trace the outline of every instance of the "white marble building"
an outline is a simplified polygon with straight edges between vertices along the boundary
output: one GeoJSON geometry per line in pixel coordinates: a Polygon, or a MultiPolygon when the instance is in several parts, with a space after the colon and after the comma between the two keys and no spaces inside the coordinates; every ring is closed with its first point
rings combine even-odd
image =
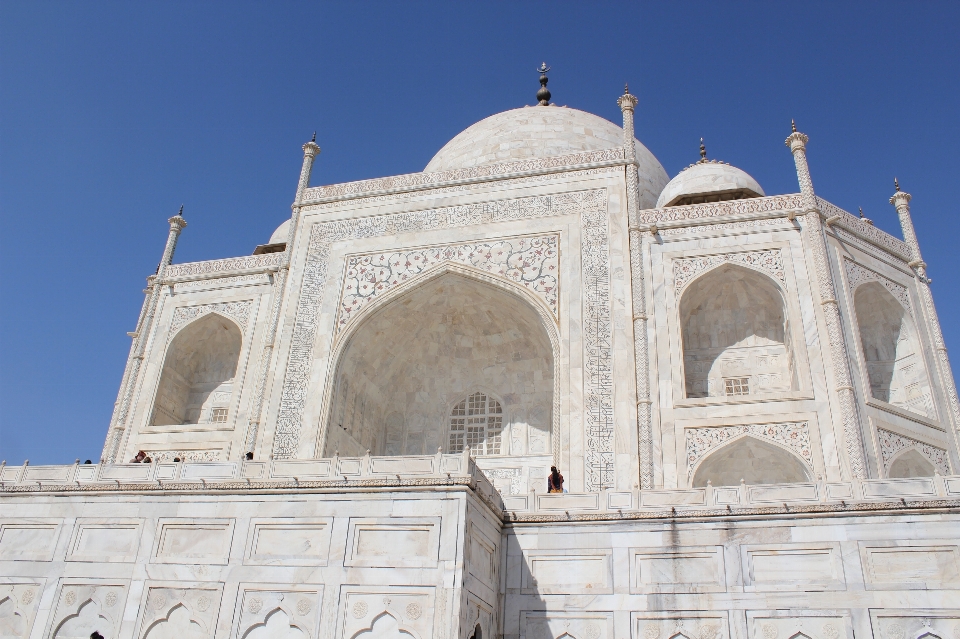
{"type": "Polygon", "coordinates": [[[806,161],[807,136],[794,130],[787,139],[800,192],[769,196],[746,171],[703,156],[672,179],[634,134],[634,96],[621,95],[622,126],[582,111],[550,104],[544,76],[538,105],[498,113],[466,129],[440,150],[421,173],[326,186],[309,186],[318,144],[307,142],[291,217],[249,256],[176,265],[173,252],[186,220],[174,215],[161,264],[149,284],[99,464],[0,466],[0,637],[139,639],[482,639],[854,639],[960,639],[960,405],[904,191],[890,197],[903,225],[903,241],[816,196],[806,161]],[[569,493],[545,494],[550,465],[561,467],[569,493]],[[142,450],[150,463],[130,463],[142,450]]]}

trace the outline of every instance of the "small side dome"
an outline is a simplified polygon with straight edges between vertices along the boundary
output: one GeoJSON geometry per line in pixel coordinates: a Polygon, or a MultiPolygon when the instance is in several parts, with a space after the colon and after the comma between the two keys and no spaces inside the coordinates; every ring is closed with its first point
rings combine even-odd
{"type": "Polygon", "coordinates": [[[701,143],[701,160],[687,167],[671,180],[662,191],[656,204],[656,208],[759,197],[766,195],[756,180],[744,171],[738,168],[717,160],[707,160],[705,147],[701,143]]]}
{"type": "Polygon", "coordinates": [[[290,223],[290,219],[287,219],[275,230],[266,244],[258,245],[254,250],[253,255],[281,252],[285,250],[287,241],[290,223]]]}
{"type": "Polygon", "coordinates": [[[289,233],[290,219],[287,219],[274,231],[269,240],[268,244],[286,243],[289,233]]]}

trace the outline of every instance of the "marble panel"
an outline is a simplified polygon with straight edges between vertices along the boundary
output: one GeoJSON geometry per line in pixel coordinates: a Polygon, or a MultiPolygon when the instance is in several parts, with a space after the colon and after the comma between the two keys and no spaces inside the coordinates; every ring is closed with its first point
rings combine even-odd
{"type": "Polygon", "coordinates": [[[62,520],[7,520],[0,524],[0,559],[5,560],[40,561],[48,561],[52,560],[58,538],[62,520]]]}
{"type": "Polygon", "coordinates": [[[23,638],[31,636],[31,632],[35,621],[43,589],[44,579],[36,580],[29,579],[0,584],[0,636],[5,638],[12,637],[23,638]]]}
{"type": "Polygon", "coordinates": [[[608,549],[584,549],[567,551],[539,550],[525,552],[526,565],[521,577],[521,592],[525,594],[607,594],[613,592],[612,551],[608,549]]]}
{"type": "Polygon", "coordinates": [[[162,518],[159,523],[152,561],[156,563],[195,563],[226,564],[229,556],[235,520],[231,519],[172,519],[162,518]]]}
{"type": "Polygon", "coordinates": [[[820,610],[811,610],[799,612],[791,610],[758,611],[747,610],[747,619],[748,639],[841,639],[854,639],[853,629],[848,611],[820,610]]]}
{"type": "Polygon", "coordinates": [[[960,609],[950,609],[914,608],[910,609],[872,608],[870,612],[870,620],[874,639],[935,639],[960,639],[960,609]]]}
{"type": "Polygon", "coordinates": [[[558,639],[562,637],[566,639],[611,639],[615,636],[613,613],[600,611],[581,612],[541,611],[520,611],[520,639],[558,639]]]}
{"type": "Polygon", "coordinates": [[[729,621],[725,613],[703,613],[691,611],[665,611],[637,612],[631,613],[632,639],[730,639],[729,621]]]}
{"type": "Polygon", "coordinates": [[[741,545],[744,585],[746,590],[763,590],[767,591],[786,590],[799,590],[804,591],[844,589],[846,585],[841,553],[839,543],[812,545],[786,544],[760,545],[741,545]]]}
{"type": "Polygon", "coordinates": [[[380,567],[435,567],[439,559],[439,549],[441,517],[395,517],[393,518],[351,518],[348,526],[347,555],[344,565],[353,566],[380,567]]]}
{"type": "Polygon", "coordinates": [[[141,601],[137,637],[141,639],[213,639],[216,630],[223,588],[223,583],[172,582],[147,582],[141,601]]]}
{"type": "Polygon", "coordinates": [[[142,519],[110,519],[82,518],[77,520],[66,556],[66,561],[121,563],[132,563],[136,559],[144,523],[142,519]]]}
{"type": "Polygon", "coordinates": [[[635,593],[683,593],[724,592],[726,588],[723,550],[723,546],[708,546],[700,547],[693,546],[680,549],[651,550],[644,548],[630,548],[631,591],[635,593]]]}
{"type": "Polygon", "coordinates": [[[859,542],[859,546],[865,581],[868,588],[880,589],[930,588],[960,587],[960,550],[955,539],[937,542],[933,540],[902,542],[891,541],[859,542]]]}
{"type": "Polygon", "coordinates": [[[298,518],[256,518],[251,520],[245,563],[255,565],[294,565],[305,566],[310,565],[325,566],[328,561],[333,518],[298,518]]]}

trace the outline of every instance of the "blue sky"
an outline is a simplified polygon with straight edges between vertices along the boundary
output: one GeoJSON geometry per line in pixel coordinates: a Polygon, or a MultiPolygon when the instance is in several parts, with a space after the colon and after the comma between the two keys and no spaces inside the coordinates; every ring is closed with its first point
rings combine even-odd
{"type": "Polygon", "coordinates": [[[809,159],[817,194],[852,212],[860,205],[879,227],[900,236],[895,212],[888,203],[895,175],[913,196],[914,218],[949,348],[960,346],[960,281],[957,274],[958,201],[957,158],[960,153],[960,2],[816,2],[506,3],[130,2],[0,2],[0,431],[0,457],[11,463],[62,463],[99,456],[146,282],[161,256],[169,218],[183,202],[188,223],[175,257],[180,262],[248,254],[288,216],[301,162],[301,146],[315,129],[322,152],[314,171],[314,185],[419,171],[449,138],[486,115],[534,102],[540,61],[550,64],[553,101],[619,121],[618,97],[626,80],[638,98],[637,135],[672,175],[698,158],[699,137],[705,138],[709,154],[751,172],[768,194],[798,191],[791,156],[783,144],[792,117],[810,138],[809,159]]]}

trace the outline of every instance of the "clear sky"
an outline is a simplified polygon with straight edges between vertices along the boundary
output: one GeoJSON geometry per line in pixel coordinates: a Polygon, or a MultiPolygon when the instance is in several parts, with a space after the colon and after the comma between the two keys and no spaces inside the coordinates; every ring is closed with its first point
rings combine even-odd
{"type": "Polygon", "coordinates": [[[960,348],[958,161],[960,150],[960,2],[593,2],[453,3],[185,2],[6,2],[0,5],[0,457],[11,463],[65,463],[99,456],[143,296],[141,291],[161,256],[170,217],[183,202],[189,226],[180,239],[175,262],[250,254],[289,215],[305,142],[315,129],[322,152],[313,174],[314,185],[420,171],[443,144],[471,123],[498,111],[534,103],[540,61],[551,65],[550,88],[556,102],[620,121],[616,100],[626,80],[638,98],[637,135],[672,175],[698,158],[699,137],[705,137],[708,154],[745,169],[771,194],[798,191],[792,159],[784,144],[792,117],[810,138],[809,159],[817,194],[854,213],[860,205],[878,226],[900,237],[896,213],[888,203],[895,175],[913,196],[913,215],[949,347],[960,348]]]}

